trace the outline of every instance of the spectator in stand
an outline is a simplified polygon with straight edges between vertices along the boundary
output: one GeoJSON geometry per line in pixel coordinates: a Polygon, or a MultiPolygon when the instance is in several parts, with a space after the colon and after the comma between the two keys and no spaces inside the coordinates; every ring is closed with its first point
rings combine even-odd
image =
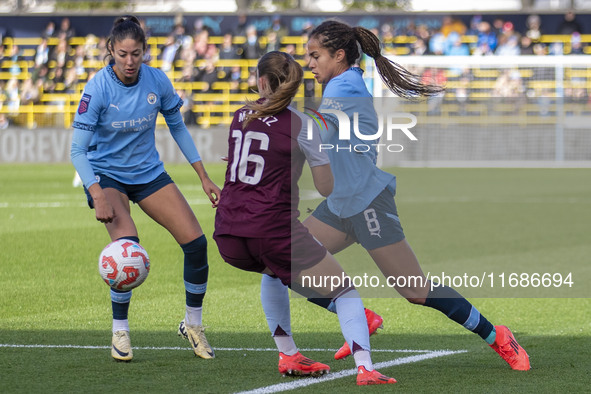
{"type": "Polygon", "coordinates": [[[547,55],[547,51],[546,47],[542,44],[540,43],[536,43],[538,44],[534,44],[533,49],[534,55],[539,56],[543,56],[547,55]]]}
{"type": "Polygon", "coordinates": [[[38,79],[38,81],[42,80],[43,82],[42,87],[43,85],[43,93],[53,93],[56,91],[56,87],[57,83],[55,77],[56,71],[58,71],[63,74],[63,69],[59,68],[61,69],[54,70],[50,70],[48,69],[47,73],[47,77],[43,79],[38,79]]]}
{"type": "Polygon", "coordinates": [[[569,11],[564,14],[564,19],[559,26],[557,34],[571,35],[575,32],[582,34],[583,30],[581,24],[577,20],[574,11],[569,11]]]}
{"type": "Polygon", "coordinates": [[[403,33],[406,36],[410,37],[417,36],[417,27],[414,21],[411,20],[404,26],[403,33]]]}
{"type": "Polygon", "coordinates": [[[519,33],[515,32],[513,22],[508,21],[503,24],[503,26],[501,34],[497,35],[497,49],[494,50],[495,54],[499,54],[499,47],[503,46],[501,52],[505,52],[507,54],[514,54],[515,49],[513,48],[518,45],[518,41],[509,40],[514,37],[517,39],[519,38],[519,33]]]}
{"type": "Polygon", "coordinates": [[[530,42],[536,43],[540,41],[542,35],[541,24],[541,18],[537,15],[533,14],[528,16],[526,23],[527,29],[525,35],[532,41],[530,42]]]}
{"type": "Polygon", "coordinates": [[[174,28],[172,33],[174,36],[178,47],[189,46],[192,44],[193,40],[191,36],[186,34],[184,25],[180,24],[177,24],[174,28]]]}
{"type": "MultiPolygon", "coordinates": [[[[146,42],[148,42],[152,34],[151,33],[151,28],[147,26],[145,19],[140,19],[140,25],[143,30],[144,30],[146,39],[146,42]]],[[[151,63],[152,57],[150,47],[148,47],[145,52],[144,55],[143,63],[148,65],[151,63]]]]}
{"type": "Polygon", "coordinates": [[[210,45],[209,42],[209,31],[205,29],[200,31],[194,35],[194,41],[193,46],[196,57],[196,59],[202,59],[206,58],[207,51],[210,45]]]}
{"type": "Polygon", "coordinates": [[[520,51],[521,55],[533,55],[534,53],[533,47],[534,45],[531,38],[529,36],[525,35],[521,37],[520,42],[520,51]]]}
{"type": "MultiPolygon", "coordinates": [[[[202,18],[198,18],[194,21],[192,35],[194,37],[203,31],[208,29],[204,24],[204,22],[202,18]]],[[[180,18],[178,23],[182,23],[182,18],[180,18]]]]}
{"type": "Polygon", "coordinates": [[[497,47],[497,35],[492,31],[490,23],[483,21],[478,24],[478,33],[477,44],[475,49],[473,53],[475,55],[492,55],[497,47]]]}
{"type": "Polygon", "coordinates": [[[214,63],[217,63],[219,59],[219,54],[218,56],[219,51],[215,44],[208,44],[206,51],[204,55],[204,59],[208,60],[209,59],[214,61],[214,63]]]}
{"type": "Polygon", "coordinates": [[[10,123],[8,119],[5,114],[1,113],[0,114],[0,129],[6,129],[9,127],[10,123]]]}
{"type": "Polygon", "coordinates": [[[308,37],[315,27],[313,23],[309,20],[308,20],[304,22],[302,29],[302,36],[305,35],[308,37]]]}
{"type": "Polygon", "coordinates": [[[43,38],[50,38],[55,36],[56,34],[55,26],[55,22],[51,21],[49,21],[46,26],[44,30],[42,31],[41,36],[43,38]]]}
{"type": "Polygon", "coordinates": [[[505,22],[503,18],[499,17],[498,17],[494,19],[492,25],[492,30],[497,36],[497,38],[501,35],[503,34],[503,30],[505,22]]]}
{"type": "Polygon", "coordinates": [[[97,70],[92,70],[90,71],[89,71],[87,75],[87,79],[86,82],[90,81],[96,74],[97,72],[97,70]]]}
{"type": "Polygon", "coordinates": [[[8,110],[11,115],[17,115],[20,107],[20,88],[18,79],[15,77],[11,77],[6,84],[5,89],[6,101],[6,105],[8,110]]]}
{"type": "Polygon", "coordinates": [[[23,55],[22,51],[18,45],[13,44],[10,50],[6,52],[6,56],[11,62],[9,67],[9,71],[11,75],[16,77],[20,75],[22,71],[21,67],[21,63],[23,59],[23,55]]]}
{"type": "MultiPolygon", "coordinates": [[[[425,70],[421,76],[421,84],[431,84],[441,86],[446,86],[447,78],[445,74],[445,70],[441,68],[432,68],[430,67],[425,70]]],[[[442,91],[428,98],[428,106],[427,113],[431,115],[436,115],[440,114],[441,110],[441,106],[445,93],[446,92],[442,91]]]]}
{"type": "Polygon", "coordinates": [[[249,92],[256,91],[257,87],[257,81],[256,68],[255,68],[251,70],[250,69],[248,78],[246,82],[247,82],[247,91],[249,92]]]}
{"type": "Polygon", "coordinates": [[[416,55],[418,56],[426,54],[428,50],[425,41],[421,38],[419,36],[413,44],[412,43],[410,55],[416,55]]]}
{"type": "Polygon", "coordinates": [[[206,83],[206,87],[201,92],[207,92],[211,90],[211,86],[214,82],[218,81],[218,76],[216,67],[214,59],[206,59],[204,66],[199,69],[196,80],[206,83]]]}
{"type": "Polygon", "coordinates": [[[517,98],[523,96],[525,89],[519,71],[515,69],[506,69],[500,74],[495,83],[494,89],[493,93],[494,97],[507,98],[517,98]]]}
{"type": "Polygon", "coordinates": [[[224,33],[223,40],[221,46],[219,50],[219,58],[223,60],[228,60],[235,59],[239,58],[238,49],[233,43],[233,36],[231,32],[224,33]]]}
{"type": "Polygon", "coordinates": [[[455,95],[455,99],[458,104],[459,108],[458,115],[468,115],[468,109],[469,89],[470,81],[467,77],[462,77],[459,81],[458,87],[456,88],[455,95]]]}
{"type": "Polygon", "coordinates": [[[64,91],[67,93],[79,93],[78,88],[78,84],[80,75],[78,75],[76,69],[74,68],[70,68],[66,70],[64,80],[64,91]]]}
{"type": "Polygon", "coordinates": [[[475,15],[470,19],[470,24],[467,31],[466,30],[466,35],[477,35],[478,33],[478,27],[479,23],[483,20],[481,15],[475,15]]]}
{"type": "Polygon", "coordinates": [[[34,68],[37,69],[43,65],[48,63],[50,51],[47,38],[43,36],[41,43],[37,46],[35,54],[34,64],[34,68]]]}
{"type": "MultiPolygon", "coordinates": [[[[281,17],[278,15],[274,15],[272,19],[272,24],[270,28],[265,31],[265,35],[269,35],[270,33],[274,32],[278,43],[280,43],[282,38],[285,36],[287,36],[289,32],[286,26],[283,25],[281,21],[281,17]]],[[[269,51],[268,48],[267,51],[269,51]]]]}
{"type": "Polygon", "coordinates": [[[105,37],[101,37],[98,42],[97,47],[97,53],[95,57],[95,59],[100,61],[102,62],[106,57],[108,53],[107,46],[107,38],[105,37]]]}
{"type": "Polygon", "coordinates": [[[63,39],[59,39],[58,43],[50,54],[50,60],[55,62],[54,68],[64,68],[66,65],[68,60],[70,60],[70,48],[65,38],[61,38],[63,39]]]}
{"type": "Polygon", "coordinates": [[[68,17],[64,17],[61,21],[59,30],[57,31],[57,35],[58,37],[62,37],[68,40],[75,36],[75,30],[72,28],[70,20],[68,17]]]}
{"type": "Polygon", "coordinates": [[[72,60],[73,64],[72,68],[74,69],[77,76],[80,77],[86,73],[85,65],[86,55],[86,51],[84,45],[80,45],[76,47],[74,56],[72,60]]]}
{"type": "Polygon", "coordinates": [[[242,71],[240,67],[241,66],[232,66],[229,73],[226,74],[226,79],[230,84],[230,92],[233,93],[239,93],[241,89],[240,88],[240,84],[242,81],[242,71]]]}
{"type": "Polygon", "coordinates": [[[182,82],[191,82],[195,80],[196,75],[197,71],[194,65],[196,55],[191,47],[182,47],[180,50],[180,59],[182,63],[182,76],[178,80],[182,82]]]}
{"type": "Polygon", "coordinates": [[[7,95],[5,91],[6,81],[2,80],[0,80],[0,111],[3,107],[7,99],[7,95]]]}
{"type": "MultiPolygon", "coordinates": [[[[425,44],[426,47],[429,48],[429,43],[431,36],[431,34],[428,28],[425,24],[421,24],[416,27],[416,32],[415,34],[418,39],[422,39],[425,44]]],[[[425,54],[427,53],[429,52],[425,52],[425,54]]]]}
{"type": "Polygon", "coordinates": [[[237,25],[234,31],[234,36],[237,36],[246,37],[246,31],[248,27],[248,23],[247,16],[245,13],[240,13],[238,16],[238,20],[237,25]]]}
{"type": "Polygon", "coordinates": [[[34,104],[39,102],[40,96],[40,92],[39,88],[33,80],[32,78],[26,78],[22,83],[20,93],[20,103],[23,104],[30,104],[30,103],[34,104]]]}
{"type": "Polygon", "coordinates": [[[65,78],[66,71],[64,67],[57,67],[53,69],[52,69],[49,75],[49,79],[56,85],[53,89],[55,90],[53,91],[59,91],[63,90],[63,86],[58,86],[59,85],[63,85],[65,78]]]}
{"type": "Polygon", "coordinates": [[[264,53],[264,49],[261,43],[257,33],[256,27],[253,25],[248,25],[246,32],[246,41],[242,47],[242,59],[259,59],[264,53]]]}
{"type": "Polygon", "coordinates": [[[466,33],[467,29],[466,25],[458,18],[454,18],[450,16],[444,16],[442,20],[442,25],[440,29],[441,33],[447,38],[452,32],[454,32],[460,35],[464,35],[466,33]]]}
{"type": "Polygon", "coordinates": [[[296,48],[294,44],[287,44],[284,49],[283,51],[296,59],[296,48]]]}
{"type": "Polygon", "coordinates": [[[34,81],[42,80],[44,82],[48,79],[49,69],[48,64],[43,64],[45,65],[41,65],[38,69],[35,69],[32,75],[34,81]]]}
{"type": "Polygon", "coordinates": [[[182,69],[181,77],[177,78],[177,82],[192,82],[196,80],[198,72],[196,68],[194,67],[192,63],[185,63],[182,69]]]}
{"type": "Polygon", "coordinates": [[[564,47],[562,42],[554,42],[550,44],[549,49],[549,54],[555,56],[560,56],[564,54],[564,47]]]}
{"type": "Polygon", "coordinates": [[[470,54],[469,47],[462,42],[462,36],[456,32],[451,32],[447,39],[448,43],[446,50],[445,55],[452,56],[469,56],[470,54]]]}
{"type": "Polygon", "coordinates": [[[447,43],[446,37],[440,31],[436,31],[431,37],[429,41],[429,53],[435,55],[443,55],[446,49],[447,43]]]}
{"type": "Polygon", "coordinates": [[[395,54],[394,41],[394,34],[393,27],[388,23],[386,23],[381,26],[380,31],[381,34],[376,34],[376,32],[372,31],[375,35],[380,37],[383,44],[383,49],[385,53],[390,54],[395,54]]]}
{"type": "Polygon", "coordinates": [[[276,51],[280,51],[281,47],[280,40],[276,32],[272,31],[269,31],[266,36],[267,40],[267,43],[265,47],[265,51],[267,52],[276,51]]]}
{"type": "Polygon", "coordinates": [[[579,55],[584,54],[582,42],[580,33],[576,32],[573,32],[571,36],[571,50],[569,54],[574,55],[579,55]]]}
{"type": "Polygon", "coordinates": [[[187,125],[195,125],[197,120],[196,114],[193,111],[193,105],[192,94],[191,90],[175,90],[179,96],[183,101],[183,104],[180,109],[180,112],[183,118],[184,123],[187,125]]]}
{"type": "Polygon", "coordinates": [[[173,67],[174,61],[176,57],[176,53],[178,49],[177,43],[173,34],[169,34],[165,43],[161,51],[161,64],[160,68],[164,73],[171,71],[173,67]]]}
{"type": "Polygon", "coordinates": [[[145,34],[146,40],[148,40],[152,35],[151,29],[148,25],[147,27],[146,20],[144,19],[140,19],[139,22],[140,22],[140,26],[143,30],[145,34]]]}
{"type": "Polygon", "coordinates": [[[519,43],[517,35],[511,35],[507,36],[503,36],[502,41],[495,52],[496,55],[501,56],[517,56],[521,54],[519,43]]]}
{"type": "MultiPolygon", "coordinates": [[[[223,37],[223,40],[217,55],[220,60],[224,61],[228,61],[236,59],[240,57],[238,53],[238,49],[234,46],[233,41],[233,36],[231,32],[226,32],[223,37]]],[[[232,71],[232,65],[226,64],[218,68],[221,73],[223,73],[223,78],[230,81],[230,75],[229,75],[232,71]]]]}

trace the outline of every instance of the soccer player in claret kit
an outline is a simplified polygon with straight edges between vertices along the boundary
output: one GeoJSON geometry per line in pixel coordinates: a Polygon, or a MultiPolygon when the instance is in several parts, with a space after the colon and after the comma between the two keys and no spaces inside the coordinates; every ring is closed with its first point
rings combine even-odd
{"type": "Polygon", "coordinates": [[[285,375],[321,375],[330,371],[328,365],[310,360],[298,351],[291,334],[288,286],[306,296],[312,291],[334,303],[344,337],[355,351],[354,357],[358,370],[357,385],[396,383],[395,379],[384,376],[373,368],[369,345],[369,335],[362,301],[354,286],[340,287],[334,290],[302,288],[301,278],[304,274],[343,275],[343,270],[333,256],[311,236],[298,219],[298,182],[306,159],[310,165],[315,186],[321,194],[328,195],[332,189],[332,173],[326,156],[319,151],[318,129],[313,132],[313,137],[310,141],[304,131],[307,118],[289,105],[303,80],[303,69],[289,54],[275,51],[262,56],[257,67],[257,81],[261,98],[255,102],[247,102],[246,106],[236,112],[230,129],[228,163],[225,182],[216,214],[214,238],[224,260],[237,268],[262,274],[261,299],[268,325],[279,351],[279,372],[285,375]]]}
{"type": "MultiPolygon", "coordinates": [[[[109,64],[98,72],[86,85],[73,124],[74,130],[71,151],[71,159],[83,182],[89,206],[95,210],[96,219],[105,224],[111,240],[128,239],[139,242],[138,230],[131,216],[130,201],[137,203],[146,214],[169,231],[184,252],[184,281],[186,304],[185,320],[187,324],[186,328],[195,355],[207,359],[214,358],[214,352],[206,340],[202,324],[202,303],[206,290],[208,277],[207,240],[190,206],[165,170],[155,146],[155,129],[158,112],[162,113],[173,137],[184,155],[200,178],[203,188],[213,205],[217,205],[220,190],[208,177],[196,147],[184,123],[179,110],[183,103],[164,72],[141,63],[147,47],[145,35],[136,17],[124,16],[116,19],[107,43],[109,64]]],[[[133,357],[129,331],[128,313],[132,292],[111,289],[113,318],[111,355],[117,361],[130,361],[133,357]]]]}

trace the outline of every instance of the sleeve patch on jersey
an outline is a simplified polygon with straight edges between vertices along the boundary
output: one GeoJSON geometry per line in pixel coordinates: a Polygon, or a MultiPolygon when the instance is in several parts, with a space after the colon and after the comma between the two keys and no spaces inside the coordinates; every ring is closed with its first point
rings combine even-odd
{"type": "Polygon", "coordinates": [[[80,115],[85,113],[88,111],[88,107],[91,99],[91,95],[84,93],[81,98],[81,100],[78,109],[78,114],[80,114],[80,115]]]}
{"type": "Polygon", "coordinates": [[[179,100],[176,106],[170,109],[166,110],[161,109],[160,111],[164,116],[169,115],[171,115],[180,110],[180,109],[184,103],[182,99],[179,99],[179,100]]]}
{"type": "Polygon", "coordinates": [[[89,131],[93,132],[95,131],[95,127],[91,125],[86,124],[74,121],[72,125],[73,128],[89,131]]]}

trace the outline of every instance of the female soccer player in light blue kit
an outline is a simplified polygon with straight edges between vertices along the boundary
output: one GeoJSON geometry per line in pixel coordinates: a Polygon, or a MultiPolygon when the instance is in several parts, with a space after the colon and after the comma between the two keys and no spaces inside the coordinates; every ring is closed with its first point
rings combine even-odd
{"type": "MultiPolygon", "coordinates": [[[[523,348],[519,346],[510,330],[504,326],[494,326],[472,305],[452,288],[444,286],[431,286],[421,269],[418,261],[403,233],[394,200],[396,188],[396,177],[377,168],[375,148],[363,153],[332,149],[327,150],[335,180],[333,193],[303,222],[312,234],[332,253],[341,251],[356,241],[363,246],[386,277],[419,277],[423,279],[422,286],[395,287],[397,291],[412,303],[432,307],[446,314],[449,318],[476,333],[490,345],[514,370],[530,370],[529,357],[523,348]]],[[[419,78],[381,55],[379,39],[367,29],[360,27],[352,27],[337,21],[327,21],[312,30],[308,44],[309,67],[318,82],[324,85],[323,100],[319,110],[328,121],[328,129],[321,133],[323,143],[337,146],[339,142],[338,118],[329,112],[336,110],[346,113],[352,122],[354,112],[358,113],[359,129],[367,134],[374,134],[378,127],[376,114],[371,104],[371,97],[362,78],[363,71],[355,65],[360,55],[358,48],[375,60],[378,72],[389,89],[399,96],[407,98],[436,95],[442,91],[441,87],[422,84],[419,78]]],[[[372,333],[371,324],[377,320],[381,323],[381,317],[373,312],[368,311],[368,324],[372,333]]],[[[351,353],[346,343],[334,357],[341,358],[351,353]]],[[[358,138],[351,131],[350,145],[369,143],[358,138]]]]}
{"type": "MultiPolygon", "coordinates": [[[[111,240],[124,238],[139,242],[138,232],[130,213],[130,201],[137,203],[146,214],[169,231],[184,251],[184,277],[186,300],[185,321],[188,335],[195,355],[208,359],[215,356],[204,335],[202,324],[202,305],[208,279],[207,240],[190,206],[165,170],[155,146],[155,130],[158,113],[162,113],[173,137],[184,155],[199,176],[203,188],[213,205],[217,206],[220,190],[208,177],[199,154],[179,112],[182,102],[166,75],[159,70],[141,63],[146,49],[146,38],[137,18],[129,15],[116,19],[107,43],[109,64],[98,72],[86,85],[73,124],[74,131],[71,152],[71,159],[83,182],[89,205],[96,213],[96,219],[105,224],[111,240]]],[[[113,317],[111,356],[117,360],[128,361],[133,357],[129,334],[128,310],[132,292],[111,289],[113,317]]]]}

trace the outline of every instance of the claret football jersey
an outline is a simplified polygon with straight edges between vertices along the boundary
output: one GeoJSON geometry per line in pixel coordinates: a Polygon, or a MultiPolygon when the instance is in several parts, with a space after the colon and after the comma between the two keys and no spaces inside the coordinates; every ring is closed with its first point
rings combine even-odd
{"type": "Polygon", "coordinates": [[[311,133],[307,132],[308,122],[304,115],[291,106],[274,116],[252,120],[248,125],[244,127],[244,119],[249,110],[244,107],[236,112],[229,131],[229,139],[228,164],[225,181],[216,215],[216,233],[255,238],[289,236],[291,222],[298,219],[299,190],[297,183],[301,175],[306,159],[311,167],[328,164],[328,157],[319,150],[320,138],[316,129],[311,133]]]}

